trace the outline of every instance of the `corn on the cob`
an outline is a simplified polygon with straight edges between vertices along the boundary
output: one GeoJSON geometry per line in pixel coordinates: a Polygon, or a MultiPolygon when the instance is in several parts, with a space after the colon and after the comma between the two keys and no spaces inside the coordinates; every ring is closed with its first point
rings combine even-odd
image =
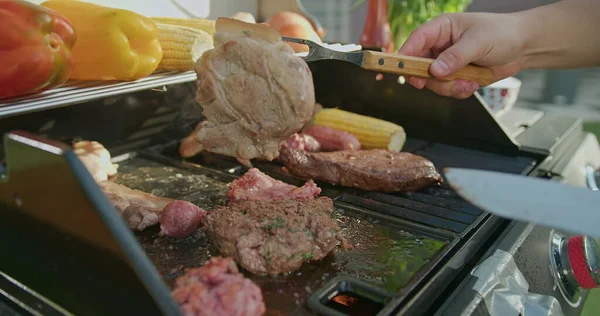
{"type": "Polygon", "coordinates": [[[399,125],[383,120],[354,113],[334,108],[324,109],[317,112],[314,117],[313,124],[319,126],[326,126],[345,131],[356,136],[360,142],[362,148],[366,149],[373,148],[383,148],[391,151],[398,152],[403,148],[406,138],[405,130],[399,125]]]}
{"type": "Polygon", "coordinates": [[[189,27],[203,31],[213,36],[215,32],[215,25],[216,21],[212,20],[208,20],[191,18],[184,18],[162,17],[153,17],[152,20],[156,23],[167,24],[181,26],[189,27]]]}
{"type": "Polygon", "coordinates": [[[188,27],[160,23],[156,23],[158,34],[158,38],[163,50],[163,56],[157,69],[185,71],[193,69],[195,63],[200,56],[206,51],[214,47],[212,36],[201,30],[188,27]]]}

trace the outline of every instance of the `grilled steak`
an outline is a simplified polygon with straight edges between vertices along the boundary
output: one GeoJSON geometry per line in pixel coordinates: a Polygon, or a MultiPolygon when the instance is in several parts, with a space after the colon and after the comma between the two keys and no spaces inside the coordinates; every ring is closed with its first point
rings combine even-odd
{"type": "Polygon", "coordinates": [[[332,251],[340,235],[339,228],[335,222],[330,216],[333,211],[333,201],[325,196],[306,201],[288,200],[249,200],[233,203],[226,207],[220,207],[213,210],[204,218],[204,228],[207,235],[218,249],[222,255],[232,257],[245,269],[252,273],[260,275],[274,275],[290,272],[300,268],[304,262],[321,259],[332,251]]]}
{"type": "Polygon", "coordinates": [[[263,200],[286,199],[309,200],[319,195],[321,191],[312,180],[308,181],[303,187],[297,187],[272,178],[255,168],[248,170],[241,178],[232,181],[228,194],[228,201],[235,202],[245,200],[263,200]]]}
{"type": "Polygon", "coordinates": [[[207,51],[198,60],[195,67],[198,78],[197,84],[198,88],[196,100],[203,106],[203,114],[207,120],[202,125],[196,137],[205,150],[238,158],[242,160],[261,158],[272,160],[278,156],[280,144],[293,134],[299,131],[310,120],[315,102],[313,82],[309,67],[303,59],[294,55],[294,51],[286,43],[282,42],[279,34],[264,24],[250,24],[235,20],[219,18],[216,24],[216,32],[214,36],[215,48],[207,51]]]}
{"type": "Polygon", "coordinates": [[[293,174],[302,178],[309,178],[329,183],[372,191],[392,192],[407,191],[415,191],[427,186],[441,183],[443,180],[441,176],[436,170],[432,162],[420,156],[404,152],[397,153],[381,149],[312,153],[300,150],[283,149],[279,158],[284,164],[286,169],[293,174]]]}
{"type": "Polygon", "coordinates": [[[160,224],[161,222],[160,228],[162,233],[168,236],[178,238],[185,238],[194,232],[198,227],[207,212],[195,205],[186,201],[173,201],[164,208],[161,213],[160,224]]]}
{"type": "Polygon", "coordinates": [[[238,270],[234,261],[230,258],[212,257],[204,266],[187,271],[185,275],[177,279],[172,295],[174,299],[180,306],[184,315],[189,316],[256,316],[263,315],[266,310],[262,295],[261,289],[250,280],[245,278],[238,270]]]}

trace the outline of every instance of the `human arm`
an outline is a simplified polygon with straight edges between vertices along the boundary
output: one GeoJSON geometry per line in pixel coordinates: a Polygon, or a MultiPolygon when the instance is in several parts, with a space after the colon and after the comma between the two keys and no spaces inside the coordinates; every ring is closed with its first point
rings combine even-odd
{"type": "Polygon", "coordinates": [[[523,54],[524,56],[523,69],[573,68],[600,66],[600,41],[597,33],[600,28],[600,1],[594,0],[564,0],[552,4],[514,14],[523,21],[523,32],[526,38],[523,54]]]}
{"type": "MultiPolygon", "coordinates": [[[[600,28],[600,0],[564,0],[559,2],[525,11],[507,14],[479,13],[463,13],[442,15],[423,25],[412,33],[399,51],[400,54],[436,58],[436,62],[431,66],[430,71],[434,76],[443,77],[470,63],[490,67],[494,70],[495,79],[499,80],[515,74],[523,69],[546,68],[570,68],[600,65],[600,41],[596,40],[593,33],[600,28]]],[[[448,83],[417,78],[409,78],[410,83],[420,89],[426,87],[442,95],[464,98],[473,94],[480,87],[475,83],[462,80],[458,80],[448,83]]]]}

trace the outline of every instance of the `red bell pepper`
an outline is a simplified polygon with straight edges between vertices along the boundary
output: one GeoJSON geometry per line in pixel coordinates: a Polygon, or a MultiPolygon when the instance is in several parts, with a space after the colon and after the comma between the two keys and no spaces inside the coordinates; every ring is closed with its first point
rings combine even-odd
{"type": "Polygon", "coordinates": [[[63,16],[54,10],[22,0],[0,0],[0,98],[18,96],[38,92],[59,86],[66,82],[72,70],[72,63],[71,50],[76,40],[76,33],[71,23],[63,16]]]}

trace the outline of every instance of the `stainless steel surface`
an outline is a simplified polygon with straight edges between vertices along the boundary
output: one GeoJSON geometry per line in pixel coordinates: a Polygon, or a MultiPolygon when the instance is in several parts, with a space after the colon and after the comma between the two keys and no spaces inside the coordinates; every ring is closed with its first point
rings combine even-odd
{"type": "Polygon", "coordinates": [[[585,168],[586,175],[587,185],[590,189],[594,191],[598,191],[598,187],[597,182],[600,177],[600,173],[597,169],[592,166],[588,165],[585,168]]]}
{"type": "Polygon", "coordinates": [[[551,227],[564,229],[570,232],[600,237],[600,217],[598,210],[600,203],[600,196],[589,190],[575,187],[546,180],[488,171],[453,168],[449,168],[444,171],[449,184],[459,195],[482,209],[506,218],[526,221],[551,227]]]}
{"type": "MultiPolygon", "coordinates": [[[[4,273],[0,271],[0,295],[4,297],[24,310],[31,315],[40,316],[49,315],[47,314],[56,315],[71,316],[73,314],[38,293],[30,288],[4,273]],[[18,289],[17,291],[10,291],[9,293],[8,287],[18,289]],[[37,304],[30,304],[32,300],[36,300],[37,304]]],[[[0,315],[4,315],[1,309],[0,310],[0,315]]]]}
{"type": "Polygon", "coordinates": [[[511,110],[499,112],[496,116],[501,124],[507,129],[511,136],[515,137],[522,133],[530,126],[532,126],[539,120],[543,117],[544,113],[538,110],[535,110],[523,108],[512,108],[511,110]]]}
{"type": "MultiPolygon", "coordinates": [[[[529,292],[544,295],[550,295],[558,299],[565,316],[580,316],[589,291],[579,290],[577,294],[568,299],[555,274],[566,268],[571,269],[568,261],[557,270],[552,262],[555,258],[550,254],[559,255],[563,252],[558,245],[555,230],[544,226],[518,221],[512,221],[510,228],[492,244],[483,259],[493,253],[497,248],[514,253],[514,258],[518,267],[529,283],[529,292]],[[534,226],[530,232],[522,229],[526,226],[534,226]]],[[[596,167],[600,159],[599,153],[600,147],[595,136],[581,132],[581,128],[573,129],[564,124],[557,118],[537,121],[534,125],[543,124],[541,128],[529,128],[525,131],[530,134],[525,142],[524,137],[518,138],[527,148],[540,147],[540,141],[550,143],[549,139],[557,139],[551,154],[531,173],[531,176],[542,175],[551,177],[550,181],[566,183],[571,186],[583,188],[588,188],[586,177],[586,164],[596,167]],[[566,134],[557,134],[559,127],[566,134]],[[564,137],[569,133],[573,137],[564,137]]],[[[471,289],[476,280],[471,276],[467,276],[450,291],[443,306],[437,315],[476,315],[486,316],[490,313],[481,298],[471,289]]],[[[563,231],[559,233],[565,237],[572,237],[569,233],[563,231]]],[[[575,208],[578,203],[574,202],[565,212],[575,208]]],[[[563,121],[570,119],[566,117],[563,121]]]]}
{"type": "Polygon", "coordinates": [[[196,80],[196,75],[194,71],[186,72],[160,72],[139,80],[127,82],[101,81],[70,81],[65,85],[58,88],[46,91],[42,93],[7,99],[0,99],[0,118],[55,108],[116,95],[121,95],[132,92],[158,88],[168,85],[192,81],[196,80]]]}
{"type": "Polygon", "coordinates": [[[338,51],[331,49],[325,47],[317,43],[310,40],[288,37],[282,36],[282,40],[285,41],[305,45],[309,47],[309,51],[307,55],[303,57],[305,61],[310,62],[319,60],[323,60],[332,59],[350,62],[363,67],[364,56],[364,52],[346,52],[338,51]]]}
{"type": "MultiPolygon", "coordinates": [[[[167,90],[166,86],[175,84],[195,81],[197,78],[195,71],[180,72],[174,71],[158,71],[150,76],[134,81],[70,81],[60,87],[40,93],[12,98],[0,99],[0,119],[2,118],[67,106],[117,95],[122,95],[138,91],[156,89],[163,91],[167,90]]],[[[353,44],[344,44],[335,43],[331,44],[322,44],[331,50],[342,52],[359,51],[362,46],[353,44]]],[[[297,53],[297,55],[302,57],[304,53],[297,53]]]]}
{"type": "Polygon", "coordinates": [[[573,271],[568,258],[567,244],[568,238],[562,234],[557,232],[551,232],[551,237],[549,253],[550,254],[551,272],[554,276],[559,289],[565,299],[572,305],[579,305],[580,303],[582,290],[579,286],[573,274],[573,271]]]}
{"type": "Polygon", "coordinates": [[[589,133],[584,133],[581,141],[569,141],[573,149],[563,153],[571,158],[554,163],[549,170],[550,173],[555,174],[561,174],[568,185],[589,189],[587,173],[586,167],[590,167],[596,169],[600,168],[600,148],[597,137],[593,134],[589,133]]]}

